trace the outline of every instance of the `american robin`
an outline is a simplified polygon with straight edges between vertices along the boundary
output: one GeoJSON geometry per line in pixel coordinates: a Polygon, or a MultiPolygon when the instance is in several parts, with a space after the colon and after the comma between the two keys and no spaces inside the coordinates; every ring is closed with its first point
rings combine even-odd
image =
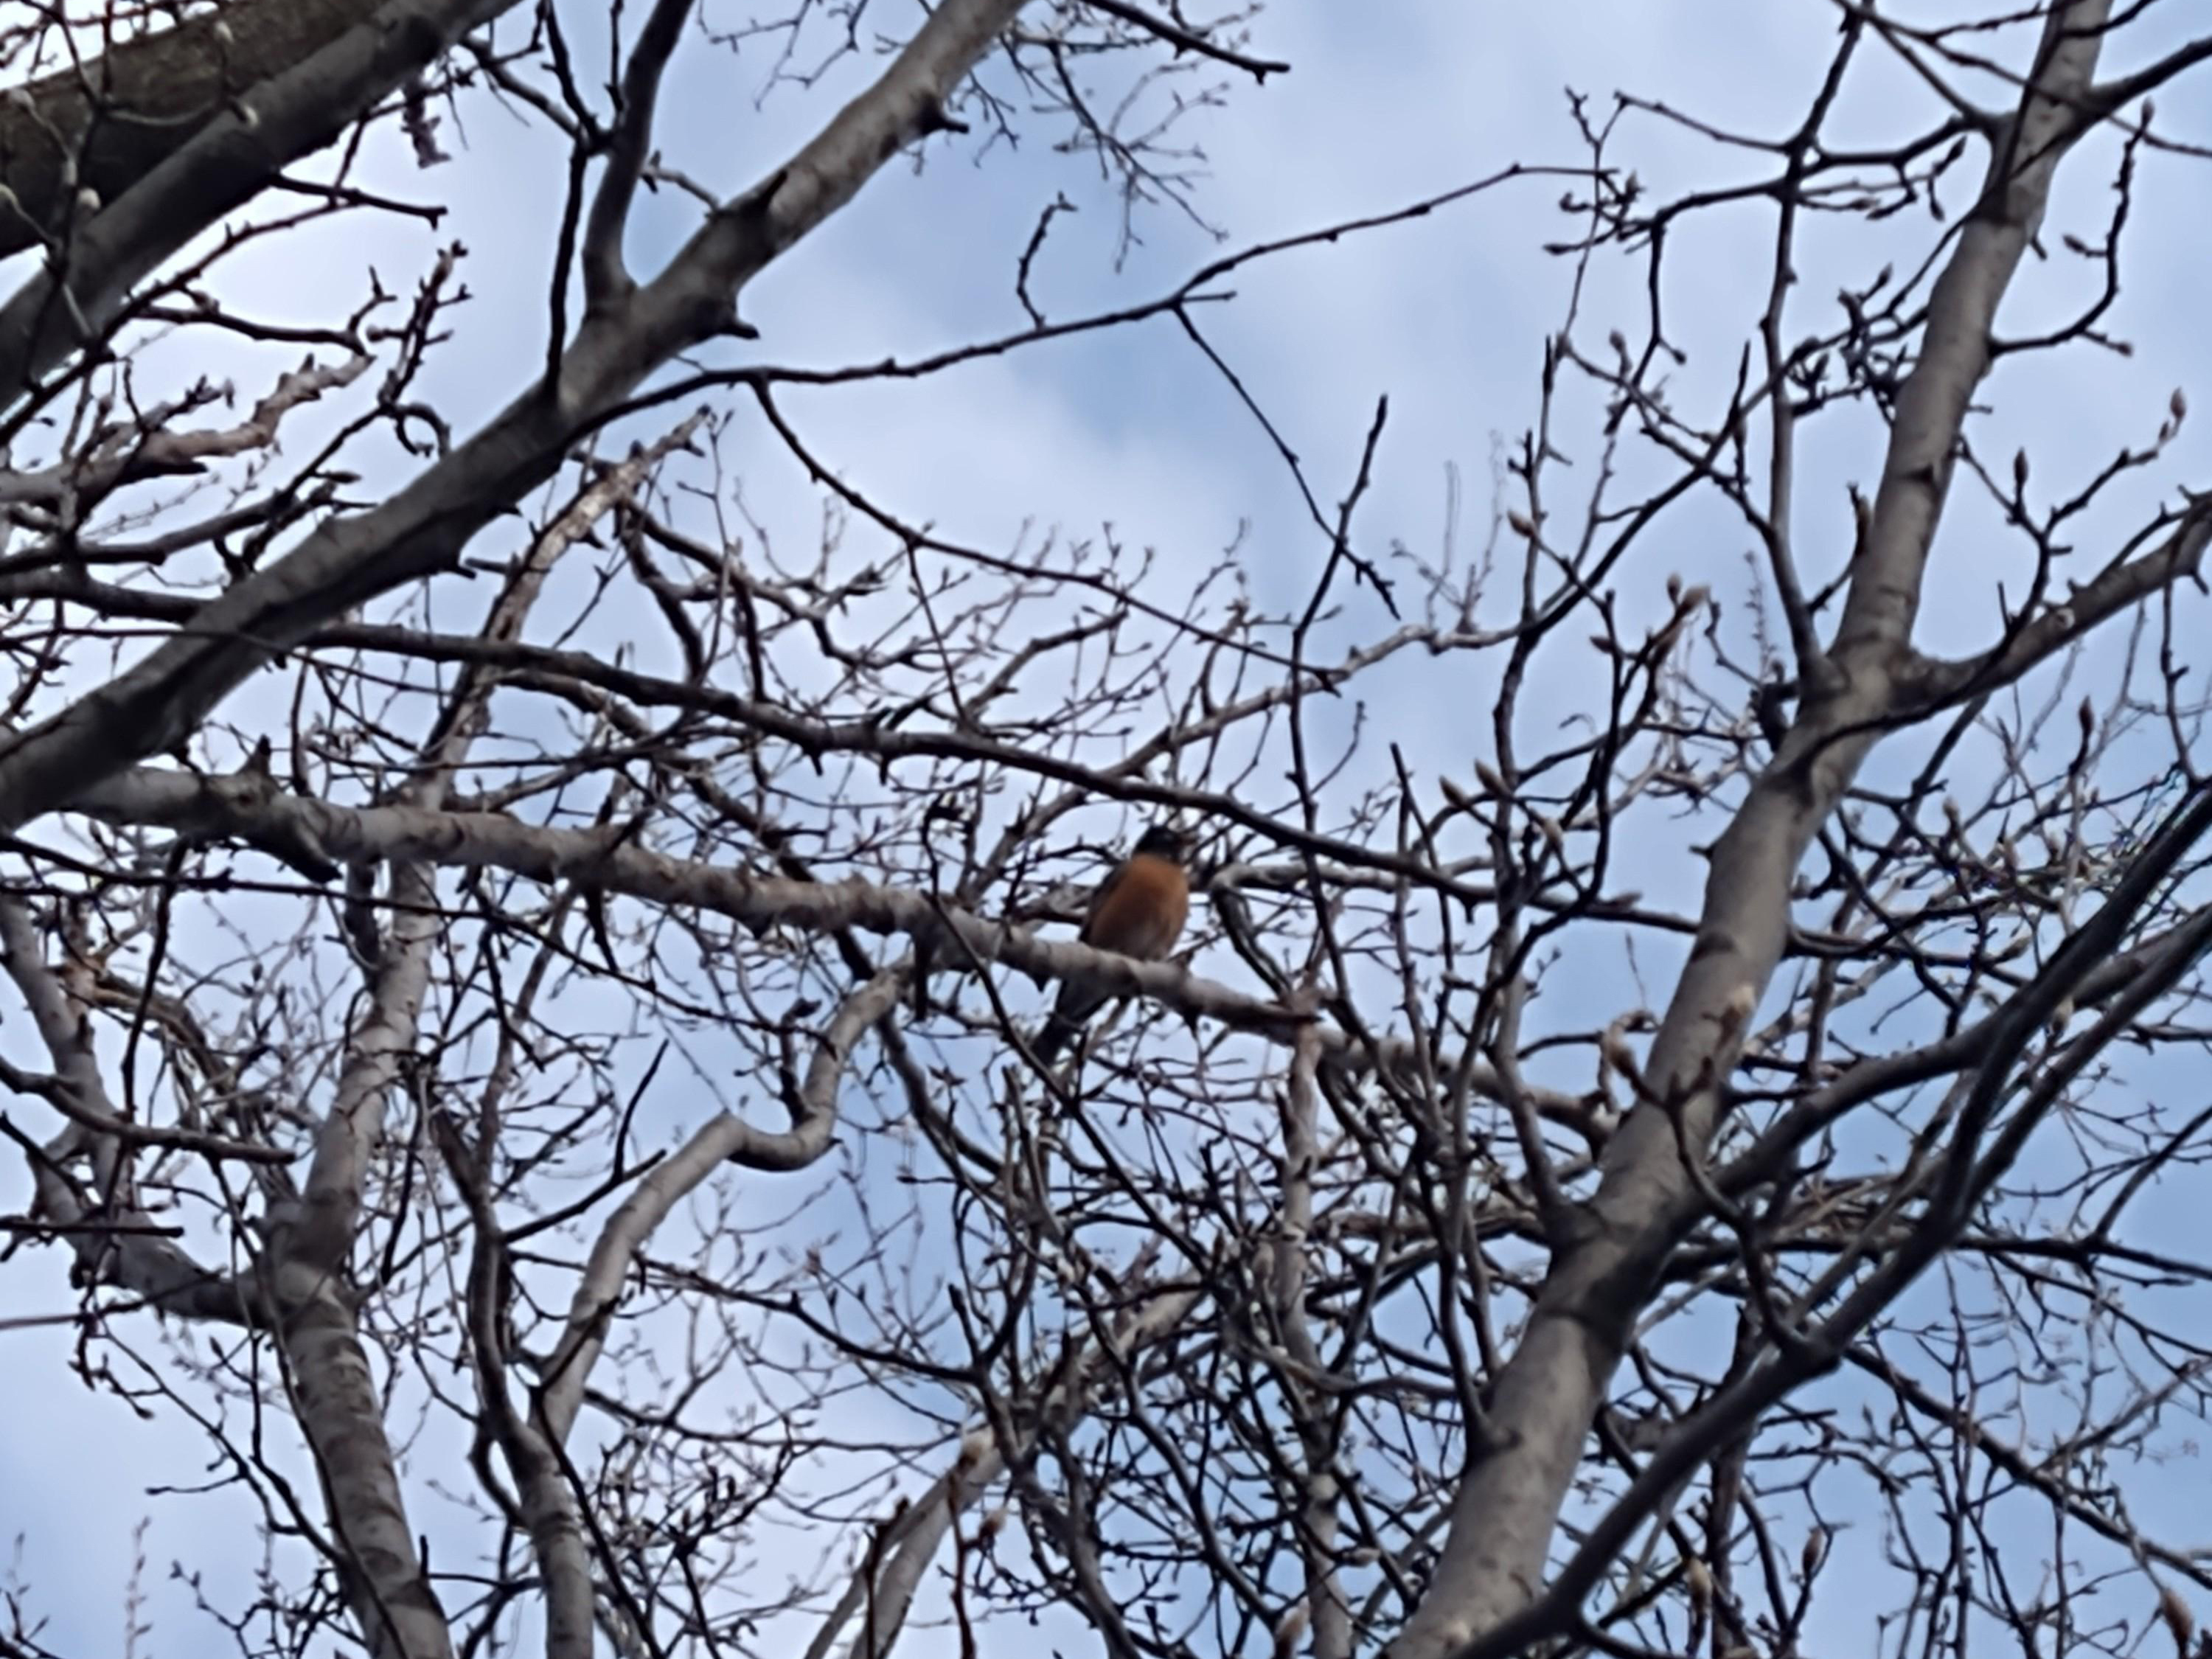
{"type": "MultiPolygon", "coordinates": [[[[1127,859],[1102,883],[1093,896],[1078,938],[1085,944],[1146,961],[1163,958],[1174,948],[1186,923],[1190,890],[1185,864],[1190,843],[1184,831],[1164,822],[1147,828],[1127,859]]],[[[1112,994],[1090,982],[1072,979],[1062,985],[1054,1010],[1032,1042],[1036,1059],[1049,1063],[1112,994]]]]}

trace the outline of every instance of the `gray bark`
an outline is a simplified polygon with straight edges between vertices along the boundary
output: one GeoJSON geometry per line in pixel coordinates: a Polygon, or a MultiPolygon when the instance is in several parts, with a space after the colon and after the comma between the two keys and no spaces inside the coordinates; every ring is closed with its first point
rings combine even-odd
{"type": "Polygon", "coordinates": [[[111,204],[74,228],[59,260],[52,260],[0,310],[0,408],[16,399],[114,323],[134,286],[219,217],[250,200],[292,164],[331,143],[376,102],[433,60],[463,33],[507,9],[514,0],[391,0],[371,17],[289,69],[240,95],[111,204]]]}
{"type": "Polygon", "coordinates": [[[76,191],[88,188],[100,204],[113,202],[216,118],[237,94],[290,70],[371,16],[382,0],[230,0],[217,10],[201,13],[169,29],[123,41],[92,62],[66,66],[21,87],[20,96],[0,100],[0,185],[13,196],[13,205],[0,209],[0,258],[66,234],[76,191]]]}

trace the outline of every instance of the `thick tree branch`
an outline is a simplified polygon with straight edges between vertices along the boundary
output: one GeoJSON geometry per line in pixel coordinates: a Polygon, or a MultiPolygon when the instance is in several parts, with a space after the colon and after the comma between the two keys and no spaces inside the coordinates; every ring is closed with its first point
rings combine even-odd
{"type": "Polygon", "coordinates": [[[290,70],[372,15],[383,0],[227,0],[219,9],[200,13],[167,30],[122,41],[95,60],[55,70],[0,99],[0,183],[15,200],[0,211],[0,258],[63,234],[78,188],[89,190],[99,203],[113,203],[213,119],[240,92],[290,70]]]}
{"type": "MultiPolygon", "coordinates": [[[[190,633],[163,646],[135,667],[0,750],[0,829],[18,826],[64,802],[87,782],[173,744],[271,655],[349,608],[406,581],[448,567],[474,533],[557,469],[574,434],[676,353],[732,327],[735,296],[744,283],[849,200],[901,147],[939,124],[946,99],[1021,8],[1021,0],[957,0],[937,9],[883,76],[765,183],[708,221],[658,279],[582,326],[550,386],[535,385],[487,426],[377,509],[325,523],[289,554],[205,606],[190,633]]],[[[458,28],[497,9],[505,0],[450,0],[443,8],[413,0],[398,9],[427,33],[433,21],[458,28]]],[[[0,313],[0,368],[9,362],[7,313],[0,313]]],[[[155,190],[167,167],[140,187],[155,190]]],[[[167,166],[185,162],[192,145],[167,166]]]]}
{"type": "Polygon", "coordinates": [[[2020,624],[1998,645],[1975,656],[1955,661],[1925,660],[1917,671],[1912,713],[1917,718],[2013,684],[2115,616],[2185,580],[2202,581],[2201,570],[2207,544],[2212,542],[2212,496],[2195,496],[2179,514],[2169,536],[2154,550],[2111,563],[2086,583],[2073,586],[2065,599],[2020,624]]]}
{"type": "Polygon", "coordinates": [[[693,1132],[682,1148],[646,1173],[602,1229],[570,1304],[563,1334],[546,1366],[535,1413],[545,1434],[556,1443],[566,1443],[635,1256],[672,1209],[726,1163],[766,1172],[792,1172],[812,1164],[830,1149],[836,1123],[836,1101],[849,1055],[868,1028],[898,1003],[904,975],[887,970],[846,1000],[817,1048],[806,1080],[793,1103],[790,1128],[779,1133],[760,1129],[730,1112],[720,1113],[693,1132]]]}
{"type": "MultiPolygon", "coordinates": [[[[625,830],[568,830],[530,824],[495,813],[435,811],[405,806],[356,809],[265,791],[230,789],[226,780],[157,769],[134,769],[83,792],[73,808],[112,822],[191,826],[196,833],[231,835],[254,844],[301,849],[333,863],[421,862],[457,868],[500,868],[548,883],[572,880],[653,902],[695,907],[757,928],[778,924],[824,933],[839,928],[936,941],[950,928],[958,945],[939,954],[941,961],[1001,962],[1040,981],[1080,975],[1118,995],[1147,995],[1189,1015],[1267,1035],[1287,1044],[1309,1020],[1293,1011],[1194,975],[1176,962],[1144,962],[945,907],[933,896],[859,882],[810,883],[672,858],[631,844],[625,830]]],[[[1580,1129],[1589,1127],[1593,1109],[1581,1098],[1522,1084],[1522,1091],[1546,1118],[1580,1129]]],[[[1340,1072],[1365,1069],[1370,1044],[1330,1026],[1318,1026],[1321,1063],[1340,1072]]],[[[1418,1057],[1406,1041],[1377,1039],[1385,1065],[1419,1073],[1418,1057]]],[[[1494,1098],[1500,1085],[1488,1061],[1475,1062],[1471,1087],[1494,1098]]]]}
{"type": "Polygon", "coordinates": [[[388,0],[375,14],[296,64],[236,97],[225,111],[71,233],[60,268],[50,264],[25,283],[0,312],[0,408],[6,408],[76,351],[104,337],[135,285],[216,219],[250,200],[292,164],[331,143],[381,98],[433,60],[463,33],[506,10],[514,0],[388,0]]]}
{"type": "Polygon", "coordinates": [[[634,286],[623,258],[623,241],[632,203],[647,158],[659,88],[683,25],[692,11],[693,0],[657,0],[633,50],[621,83],[621,105],[606,143],[605,169],[588,216],[580,264],[587,311],[600,309],[624,297],[634,286]]]}

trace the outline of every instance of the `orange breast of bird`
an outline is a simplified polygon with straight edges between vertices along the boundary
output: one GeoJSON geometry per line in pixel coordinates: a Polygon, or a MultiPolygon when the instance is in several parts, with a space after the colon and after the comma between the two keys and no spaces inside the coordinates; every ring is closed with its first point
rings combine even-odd
{"type": "Polygon", "coordinates": [[[1173,949],[1186,923],[1188,907],[1188,881],[1182,867],[1171,860],[1148,855],[1134,856],[1100,892],[1079,935],[1085,943],[1142,959],[1159,959],[1173,949]]]}

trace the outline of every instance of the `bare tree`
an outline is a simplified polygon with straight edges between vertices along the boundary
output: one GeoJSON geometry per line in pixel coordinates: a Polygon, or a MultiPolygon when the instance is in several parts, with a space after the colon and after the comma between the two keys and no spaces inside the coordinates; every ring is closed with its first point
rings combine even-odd
{"type": "MultiPolygon", "coordinates": [[[[1586,150],[1220,256],[1146,301],[1052,318],[1030,282],[1065,198],[1013,248],[1008,331],[932,355],[844,368],[772,362],[738,299],[897,157],[976,156],[1037,132],[1089,162],[1123,215],[1204,210],[1187,122],[1279,71],[1251,20],[1107,1],[945,0],[913,17],[813,5],[733,27],[683,0],[632,9],[459,0],[199,8],[27,9],[0,52],[30,82],[0,131],[29,271],[1,310],[2,957],[27,1019],[0,1069],[21,1212],[0,1219],[11,1275],[69,1261],[75,1306],[10,1291],[0,1339],[194,1435],[260,1517],[270,1559],[249,1605],[180,1572],[243,1652],[876,1655],[935,1638],[978,1653],[1042,1620],[1115,1656],[1793,1653],[1838,1624],[1903,1655],[2002,1638],[2051,1656],[2191,1646],[2212,1558],[2140,1517],[2195,1468],[2212,1350],[2205,1262],[2141,1236],[2151,1196],[2212,1153],[2203,1046],[2205,499],[2176,475],[2183,391],[2118,457],[1996,458],[1992,368],[2107,351],[2142,161],[2200,161],[2152,105],[2212,53],[2182,6],[2074,0],[1918,24],[1858,3],[1802,9],[1832,56],[1798,125],[1762,136],[1638,94],[1571,105],[1586,150]],[[1314,536],[1294,602],[1236,548],[1203,564],[1107,544],[969,546],[840,470],[793,404],[1155,322],[1199,349],[1276,452],[1314,536]],[[1542,346],[1536,422],[1505,449],[1486,529],[1381,550],[1364,518],[1390,430],[1377,405],[1333,502],[1215,329],[1240,275],[1489,198],[1534,176],[1561,191],[1564,315],[1542,346]],[[226,297],[228,261],[331,220],[433,216],[362,182],[362,145],[390,125],[432,168],[437,111],[512,112],[568,147],[544,357],[473,432],[429,388],[471,342],[461,248],[304,326],[226,297]],[[787,93],[881,49],[859,94],[734,196],[665,147],[657,106],[678,55],[765,50],[787,93]],[[1198,831],[1194,923],[1175,960],[1134,962],[1063,933],[1117,850],[1157,816],[1198,831]],[[1695,226],[1755,211],[1768,277],[1726,397],[1698,408],[1668,301],[1695,226]],[[749,516],[741,431],[804,466],[826,512],[810,547],[749,516]],[[1406,689],[1487,714],[1478,758],[1423,757],[1368,713],[1406,689]],[[240,413],[212,379],[155,392],[179,336],[203,352],[306,351],[240,413]],[[1716,146],[1743,181],[1668,195],[1640,184],[1629,151],[1656,128],[1716,146]],[[1117,996],[1062,1061],[1039,1061],[1035,986],[1079,975],[1117,996]],[[2027,260],[2058,264],[2086,300],[2055,326],[2013,327],[2004,306],[2027,260]],[[1905,72],[1881,147],[1831,136],[1865,76],[1905,72]],[[695,210],[659,270],[632,269],[641,191],[695,210]],[[1871,488],[1810,494],[1814,434],[1871,488]],[[1694,507],[1736,542],[1686,556],[1666,533],[1694,507]],[[2100,167],[2110,192],[2057,199],[2057,180],[2100,167]]],[[[8,1583],[0,1656],[47,1656],[40,1586],[8,1583]]]]}

